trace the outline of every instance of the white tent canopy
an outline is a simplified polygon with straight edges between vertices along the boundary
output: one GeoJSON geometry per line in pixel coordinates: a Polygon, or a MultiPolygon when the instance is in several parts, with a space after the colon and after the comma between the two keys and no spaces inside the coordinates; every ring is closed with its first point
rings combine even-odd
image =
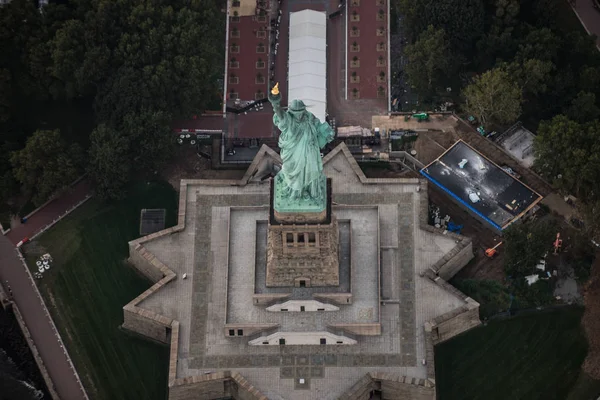
{"type": "Polygon", "coordinates": [[[325,121],[326,105],[326,13],[313,10],[304,10],[290,14],[288,88],[288,104],[294,99],[301,99],[307,106],[309,111],[323,122],[325,121]]]}

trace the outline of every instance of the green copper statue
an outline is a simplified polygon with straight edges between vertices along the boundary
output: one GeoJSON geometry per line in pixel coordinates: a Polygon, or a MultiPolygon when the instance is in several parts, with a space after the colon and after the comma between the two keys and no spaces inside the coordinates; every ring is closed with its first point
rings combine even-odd
{"type": "Polygon", "coordinates": [[[280,104],[281,98],[277,83],[268,95],[274,111],[273,122],[281,131],[278,143],[283,164],[282,169],[275,178],[275,209],[280,208],[280,211],[319,211],[325,207],[326,199],[326,178],[323,173],[323,167],[320,150],[328,143],[333,140],[334,132],[328,123],[319,121],[311,112],[307,111],[304,103],[300,100],[293,100],[287,110],[283,110],[280,104]]]}

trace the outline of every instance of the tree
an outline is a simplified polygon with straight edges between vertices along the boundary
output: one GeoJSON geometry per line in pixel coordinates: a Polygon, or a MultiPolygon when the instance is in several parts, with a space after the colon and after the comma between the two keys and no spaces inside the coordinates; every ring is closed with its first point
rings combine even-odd
{"type": "Polygon", "coordinates": [[[498,58],[504,59],[510,57],[514,54],[515,47],[517,43],[514,39],[515,33],[515,29],[519,21],[518,18],[520,10],[520,2],[517,0],[496,0],[493,5],[495,12],[491,18],[491,22],[489,30],[483,38],[477,42],[479,64],[489,69],[498,58]]]}
{"type": "Polygon", "coordinates": [[[558,56],[559,51],[562,44],[561,39],[548,28],[532,29],[522,40],[515,58],[520,61],[524,61],[530,59],[535,59],[543,61],[548,61],[555,62],[558,56]]]}
{"type": "Polygon", "coordinates": [[[573,99],[570,106],[565,109],[565,114],[571,119],[580,123],[587,123],[600,117],[600,109],[596,104],[596,95],[593,93],[582,91],[578,93],[577,97],[573,99]]]}
{"type": "Polygon", "coordinates": [[[26,193],[33,195],[33,201],[36,205],[40,205],[57,191],[65,188],[76,179],[79,173],[79,162],[81,158],[81,151],[77,145],[73,144],[68,146],[61,137],[59,130],[48,131],[39,130],[27,139],[25,148],[11,154],[11,161],[15,177],[22,185],[26,193]]]}
{"type": "Polygon", "coordinates": [[[11,96],[12,92],[12,78],[11,74],[9,70],[5,68],[0,68],[0,123],[5,122],[9,119],[11,114],[12,100],[11,96]]]}
{"type": "Polygon", "coordinates": [[[400,13],[405,17],[408,27],[409,39],[416,39],[420,33],[426,30],[429,25],[433,25],[437,29],[443,29],[447,34],[447,38],[453,48],[458,50],[463,55],[469,55],[473,52],[476,41],[480,38],[484,31],[485,12],[482,1],[476,0],[401,0],[399,5],[400,13]]]}
{"type": "Polygon", "coordinates": [[[509,75],[523,90],[524,96],[530,95],[534,97],[547,92],[549,84],[552,84],[552,73],[555,69],[554,63],[547,61],[543,61],[535,59],[529,59],[522,62],[514,61],[508,64],[501,65],[509,75]]]}
{"type": "Polygon", "coordinates": [[[445,39],[445,34],[443,29],[434,29],[433,25],[429,25],[426,31],[423,32],[415,43],[406,47],[405,54],[408,59],[408,63],[405,68],[409,83],[415,88],[418,93],[426,96],[432,94],[438,85],[449,65],[448,45],[445,39]]]}
{"type": "Polygon", "coordinates": [[[477,117],[483,125],[492,125],[512,123],[520,116],[521,112],[522,92],[520,87],[512,81],[507,72],[500,68],[496,68],[486,72],[476,78],[470,85],[466,87],[463,93],[466,101],[465,108],[469,113],[477,117]]]}
{"type": "Polygon", "coordinates": [[[571,193],[585,201],[592,201],[599,198],[600,192],[600,182],[597,178],[600,174],[600,142],[596,139],[600,133],[600,123],[596,121],[583,125],[571,120],[563,115],[558,115],[551,120],[541,122],[534,143],[535,157],[534,168],[543,176],[561,190],[571,193]]]}
{"type": "Polygon", "coordinates": [[[90,137],[91,141],[89,152],[89,162],[87,170],[91,179],[95,184],[96,188],[96,193],[101,197],[107,199],[117,199],[122,196],[124,187],[130,178],[129,145],[129,138],[123,136],[113,129],[101,123],[92,133],[90,137]]]}
{"type": "Polygon", "coordinates": [[[84,40],[85,34],[85,26],[83,21],[74,19],[68,21],[57,31],[51,44],[52,66],[52,71],[53,75],[64,83],[67,98],[73,98],[79,95],[81,86],[86,83],[76,81],[81,66],[81,62],[85,60],[86,44],[84,40]]]}
{"type": "Polygon", "coordinates": [[[552,241],[555,237],[557,230],[554,220],[540,220],[533,223],[527,224],[513,224],[505,230],[503,235],[504,239],[504,268],[506,274],[518,280],[537,271],[535,267],[544,254],[550,251],[552,246],[552,241]]]}
{"type": "Polygon", "coordinates": [[[131,148],[131,157],[135,170],[146,173],[153,173],[162,168],[174,153],[175,141],[170,124],[171,116],[165,112],[148,109],[143,109],[138,113],[132,113],[125,116],[123,127],[123,132],[127,132],[131,148]]]}

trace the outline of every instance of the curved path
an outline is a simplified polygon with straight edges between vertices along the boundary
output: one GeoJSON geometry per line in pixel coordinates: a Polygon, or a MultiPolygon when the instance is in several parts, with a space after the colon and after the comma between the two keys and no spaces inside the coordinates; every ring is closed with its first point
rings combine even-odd
{"type": "Polygon", "coordinates": [[[56,219],[64,215],[69,210],[82,201],[89,195],[91,191],[90,186],[86,179],[82,179],[71,187],[67,192],[51,201],[42,207],[29,217],[26,223],[11,228],[10,232],[6,235],[11,242],[15,245],[26,237],[30,238],[56,219]]]}
{"type": "Polygon", "coordinates": [[[87,400],[87,397],[74,370],[57,332],[32,278],[22,263],[14,245],[6,236],[0,235],[0,279],[7,290],[7,283],[12,290],[13,300],[19,308],[33,340],[43,361],[58,394],[61,400],[87,400]]]}

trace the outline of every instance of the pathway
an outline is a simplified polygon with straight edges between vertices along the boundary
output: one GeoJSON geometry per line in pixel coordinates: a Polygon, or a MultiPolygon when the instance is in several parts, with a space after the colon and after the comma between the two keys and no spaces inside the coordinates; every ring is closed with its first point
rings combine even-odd
{"type": "Polygon", "coordinates": [[[9,240],[14,245],[25,238],[30,238],[46,226],[62,215],[68,210],[85,199],[90,194],[91,190],[89,182],[84,179],[77,183],[65,194],[56,198],[43,207],[28,218],[27,222],[11,228],[10,232],[6,236],[9,240]]]}
{"type": "Polygon", "coordinates": [[[88,400],[85,394],[57,332],[32,278],[21,262],[14,244],[5,236],[0,235],[0,279],[4,285],[8,284],[12,290],[13,300],[21,312],[27,327],[52,380],[56,391],[62,400],[88,400]]]}
{"type": "Polygon", "coordinates": [[[590,35],[594,34],[598,37],[596,42],[599,50],[600,50],[600,10],[596,10],[593,6],[593,0],[576,0],[573,8],[577,16],[583,25],[586,30],[590,35]]]}

